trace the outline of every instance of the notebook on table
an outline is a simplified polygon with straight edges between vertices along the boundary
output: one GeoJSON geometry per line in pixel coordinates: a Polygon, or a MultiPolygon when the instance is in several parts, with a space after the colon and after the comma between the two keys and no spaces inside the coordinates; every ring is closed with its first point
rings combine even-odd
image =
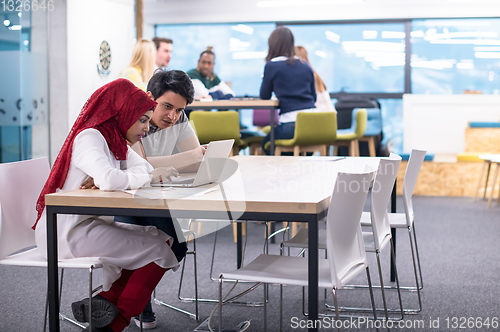
{"type": "Polygon", "coordinates": [[[221,175],[225,165],[225,163],[230,153],[234,142],[234,138],[229,140],[215,141],[210,142],[198,169],[197,173],[189,173],[183,174],[178,177],[174,178],[169,182],[151,184],[152,187],[196,187],[218,181],[221,175]]]}

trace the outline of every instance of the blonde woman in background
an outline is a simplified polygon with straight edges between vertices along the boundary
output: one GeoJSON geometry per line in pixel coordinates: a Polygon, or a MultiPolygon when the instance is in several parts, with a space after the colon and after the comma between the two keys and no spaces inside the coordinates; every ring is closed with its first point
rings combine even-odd
{"type": "Polygon", "coordinates": [[[149,80],[153,74],[155,66],[155,51],[156,53],[155,45],[151,40],[141,39],[136,42],[133,49],[132,59],[127,68],[123,69],[119,75],[120,78],[127,78],[139,88],[145,91],[149,80]]]}
{"type": "Polygon", "coordinates": [[[298,56],[302,60],[306,62],[310,66],[313,71],[314,75],[315,84],[317,99],[315,104],[317,111],[322,112],[327,111],[331,111],[336,112],[336,111],[332,102],[329,94],[323,81],[320,77],[312,67],[308,59],[308,55],[306,49],[301,46],[295,46],[295,55],[298,56]]]}

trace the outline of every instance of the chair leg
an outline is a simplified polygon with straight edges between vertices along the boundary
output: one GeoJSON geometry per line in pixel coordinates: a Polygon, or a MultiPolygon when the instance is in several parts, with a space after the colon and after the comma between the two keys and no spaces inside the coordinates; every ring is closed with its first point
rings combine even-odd
{"type": "Polygon", "coordinates": [[[368,139],[368,143],[369,149],[370,157],[376,157],[376,153],[374,137],[372,136],[371,135],[368,139]]]}
{"type": "Polygon", "coordinates": [[[415,228],[415,224],[413,222],[413,234],[415,245],[415,249],[417,260],[418,267],[419,271],[420,279],[420,284],[421,290],[423,287],[423,281],[422,272],[419,255],[416,232],[415,228]]]}
{"type": "Polygon", "coordinates": [[[264,303],[263,307],[264,315],[264,332],[268,331],[267,330],[267,300],[266,300],[268,296],[267,291],[267,285],[269,284],[263,283],[264,295],[264,299],[263,303],[264,303]]]}
{"type": "MultiPolygon", "coordinates": [[[[486,165],[488,162],[486,159],[483,163],[481,170],[476,186],[475,194],[474,195],[473,202],[475,202],[478,195],[483,176],[486,169],[486,165]]],[[[486,193],[487,182],[485,185],[485,191],[486,193]]]]}
{"type": "Polygon", "coordinates": [[[212,281],[216,281],[216,280],[213,276],[213,269],[214,265],[215,253],[217,239],[218,225],[216,225],[216,229],[214,233],[214,242],[213,246],[211,263],[210,272],[210,278],[212,281]]]}
{"type": "Polygon", "coordinates": [[[235,145],[233,145],[232,152],[232,156],[236,156],[239,155],[239,145],[238,147],[235,143],[235,145]]]}
{"type": "Polygon", "coordinates": [[[338,146],[337,144],[333,146],[333,156],[337,156],[338,154],[338,146]]]}
{"type": "Polygon", "coordinates": [[[46,332],[47,322],[47,317],[49,301],[48,296],[48,291],[47,289],[46,298],[45,311],[44,320],[44,324],[43,331],[46,332]]]}
{"type": "MultiPolygon", "coordinates": [[[[400,306],[401,314],[401,320],[405,319],[404,318],[404,313],[405,311],[403,307],[402,301],[400,288],[398,275],[397,270],[396,259],[392,260],[392,261],[394,272],[397,289],[399,302],[400,306]]],[[[391,237],[390,243],[391,247],[391,251],[392,257],[396,257],[395,252],[393,239],[391,237]]]]}
{"type": "Polygon", "coordinates": [[[195,292],[195,318],[198,322],[199,318],[199,312],[198,293],[197,274],[197,261],[196,244],[196,240],[194,236],[193,239],[193,252],[194,268],[194,272],[195,292]]]}
{"type": "Polygon", "coordinates": [[[296,145],[294,147],[294,156],[300,156],[300,146],[296,145]]]}
{"type": "Polygon", "coordinates": [[[323,156],[327,156],[327,145],[323,145],[321,146],[320,155],[323,156]]]}
{"type": "Polygon", "coordinates": [[[419,306],[419,309],[414,312],[419,312],[422,310],[422,306],[420,290],[420,286],[418,280],[417,266],[416,261],[415,252],[413,244],[413,241],[410,228],[408,228],[408,231],[410,244],[412,256],[413,265],[415,278],[417,294],[419,306]]]}
{"type": "Polygon", "coordinates": [[[483,199],[486,199],[486,194],[488,182],[491,168],[491,160],[488,164],[487,172],[486,177],[485,186],[483,195],[483,199]]]}
{"type": "MultiPolygon", "coordinates": [[[[333,287],[332,291],[334,300],[334,304],[336,313],[336,317],[337,321],[340,321],[340,316],[338,304],[337,297],[336,287],[333,287]]],[[[341,330],[341,329],[339,326],[337,330],[340,332],[341,330]]]]}
{"type": "Polygon", "coordinates": [[[283,332],[283,284],[280,284],[280,319],[280,332],[283,332]]]}
{"type": "Polygon", "coordinates": [[[276,146],[275,144],[275,156],[281,156],[281,148],[280,146],[276,146]]]}
{"type": "Polygon", "coordinates": [[[384,307],[385,317],[388,322],[389,319],[387,305],[385,294],[383,279],[381,268],[380,258],[379,255],[379,251],[377,251],[376,254],[378,269],[379,273],[379,277],[381,286],[382,296],[384,307]]]}
{"type": "Polygon", "coordinates": [[[182,266],[179,285],[178,292],[178,298],[180,301],[195,302],[195,314],[178,308],[169,304],[163,302],[157,299],[156,298],[156,289],[153,293],[153,298],[156,304],[164,305],[170,308],[186,314],[193,318],[197,321],[199,320],[198,293],[197,276],[197,271],[196,248],[196,239],[197,238],[193,237],[193,251],[186,253],[193,255],[194,273],[195,297],[191,298],[181,297],[181,293],[183,282],[184,273],[186,261],[186,257],[184,258],[182,266]]]}
{"type": "Polygon", "coordinates": [[[92,328],[92,288],[93,269],[94,267],[91,265],[89,268],[89,310],[88,314],[89,320],[89,331],[93,331],[92,328]]]}
{"type": "MultiPolygon", "coordinates": [[[[500,204],[500,188],[499,186],[499,191],[497,200],[497,204],[500,204]]],[[[499,166],[500,168],[500,165],[499,166]]]]}
{"type": "Polygon", "coordinates": [[[351,157],[355,157],[356,155],[354,141],[350,141],[349,146],[349,154],[351,157]]]}
{"type": "Polygon", "coordinates": [[[222,307],[223,303],[222,296],[222,282],[223,284],[222,273],[219,277],[219,332],[222,332],[222,307]]]}
{"type": "Polygon", "coordinates": [[[493,197],[495,190],[497,179],[500,167],[500,163],[496,163],[496,166],[494,175],[492,184],[492,188],[490,194],[490,196],[488,202],[488,209],[491,205],[492,197],[493,197]]]}
{"type": "MultiPolygon", "coordinates": [[[[373,312],[375,322],[377,319],[376,307],[375,304],[373,291],[371,279],[369,268],[367,265],[366,270],[367,278],[369,289],[371,301],[373,312]]],[[[378,332],[378,327],[377,330],[378,332]]]]}

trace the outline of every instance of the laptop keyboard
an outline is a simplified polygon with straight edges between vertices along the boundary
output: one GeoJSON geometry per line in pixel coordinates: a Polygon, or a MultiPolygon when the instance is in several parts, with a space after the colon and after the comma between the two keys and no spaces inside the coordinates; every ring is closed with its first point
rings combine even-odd
{"type": "Polygon", "coordinates": [[[192,179],[178,180],[179,181],[175,180],[171,182],[173,183],[178,184],[192,184],[194,181],[194,179],[190,178],[192,179]]]}

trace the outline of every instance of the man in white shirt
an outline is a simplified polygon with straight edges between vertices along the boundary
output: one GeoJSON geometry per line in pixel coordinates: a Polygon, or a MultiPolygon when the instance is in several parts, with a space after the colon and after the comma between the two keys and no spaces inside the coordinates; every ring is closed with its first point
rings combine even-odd
{"type": "MultiPolygon", "coordinates": [[[[206,146],[200,146],[199,141],[183,109],[194,100],[194,87],[188,75],[182,71],[176,70],[156,71],[148,83],[147,90],[149,97],[158,103],[150,121],[149,130],[141,142],[131,147],[139,154],[155,167],[163,167],[172,166],[181,172],[196,172],[206,150],[206,146]]],[[[180,262],[188,249],[177,221],[167,218],[129,217],[115,217],[115,221],[146,226],[155,226],[174,238],[172,250],[180,262]]],[[[143,312],[143,329],[152,329],[156,327],[156,318],[149,302],[143,312]]],[[[134,320],[137,326],[141,326],[138,315],[134,320]]]]}

